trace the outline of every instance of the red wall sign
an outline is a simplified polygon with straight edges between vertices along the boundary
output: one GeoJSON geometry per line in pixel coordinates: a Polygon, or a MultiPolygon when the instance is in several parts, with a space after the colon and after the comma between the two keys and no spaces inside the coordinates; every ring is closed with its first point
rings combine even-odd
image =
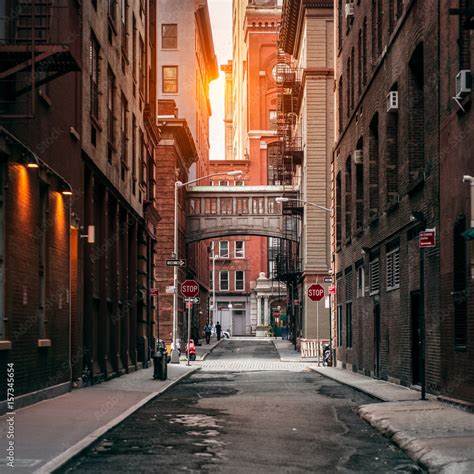
{"type": "Polygon", "coordinates": [[[424,230],[426,231],[421,231],[419,234],[419,247],[422,248],[431,248],[436,246],[436,234],[435,230],[424,230]]]}
{"type": "Polygon", "coordinates": [[[324,296],[324,289],[321,285],[317,284],[312,284],[308,289],[308,297],[313,301],[320,301],[324,296]]]}

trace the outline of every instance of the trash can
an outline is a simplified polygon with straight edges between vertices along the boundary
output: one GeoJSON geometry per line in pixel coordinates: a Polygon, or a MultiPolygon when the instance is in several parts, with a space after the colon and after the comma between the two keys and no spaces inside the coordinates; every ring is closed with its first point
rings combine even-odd
{"type": "Polygon", "coordinates": [[[153,378],[160,380],[167,380],[167,363],[166,356],[160,351],[156,351],[153,356],[154,368],[153,378]]]}

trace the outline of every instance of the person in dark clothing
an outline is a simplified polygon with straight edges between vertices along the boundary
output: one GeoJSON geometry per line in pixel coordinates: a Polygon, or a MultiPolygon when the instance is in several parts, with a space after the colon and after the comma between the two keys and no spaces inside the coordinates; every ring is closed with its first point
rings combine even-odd
{"type": "Polygon", "coordinates": [[[211,335],[212,331],[212,328],[208,321],[205,326],[204,329],[206,340],[206,344],[209,344],[210,342],[211,335]]]}
{"type": "Polygon", "coordinates": [[[215,325],[217,338],[219,341],[221,337],[222,328],[219,321],[218,323],[217,321],[216,327],[215,325]]]}

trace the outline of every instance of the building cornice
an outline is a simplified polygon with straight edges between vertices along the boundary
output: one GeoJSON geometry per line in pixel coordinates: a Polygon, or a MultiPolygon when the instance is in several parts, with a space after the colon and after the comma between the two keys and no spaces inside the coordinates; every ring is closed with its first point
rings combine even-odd
{"type": "Polygon", "coordinates": [[[192,134],[187,122],[185,119],[167,118],[158,122],[161,133],[162,140],[161,145],[167,145],[167,140],[171,139],[175,141],[182,153],[186,166],[190,166],[192,163],[196,162],[198,158],[198,154],[192,134]]]}
{"type": "Polygon", "coordinates": [[[209,11],[207,3],[198,7],[195,13],[197,26],[199,30],[203,43],[203,50],[205,58],[206,66],[211,81],[218,78],[219,74],[218,65],[214,47],[209,11]]]}
{"type": "Polygon", "coordinates": [[[306,9],[328,9],[333,10],[334,6],[333,0],[322,0],[318,1],[308,0],[286,0],[283,6],[282,17],[280,31],[279,46],[286,52],[296,57],[294,53],[298,50],[298,46],[301,34],[301,28],[303,24],[303,16],[306,9]]]}

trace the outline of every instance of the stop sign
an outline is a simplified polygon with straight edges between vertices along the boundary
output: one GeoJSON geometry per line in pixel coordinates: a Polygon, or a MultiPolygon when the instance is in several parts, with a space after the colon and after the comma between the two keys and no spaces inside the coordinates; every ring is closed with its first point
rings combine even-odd
{"type": "Polygon", "coordinates": [[[199,293],[199,286],[195,280],[185,280],[181,285],[181,291],[182,295],[186,298],[192,298],[196,297],[199,293]]]}
{"type": "Polygon", "coordinates": [[[308,289],[308,297],[313,301],[320,301],[324,296],[324,288],[319,284],[312,284],[308,289]]]}

